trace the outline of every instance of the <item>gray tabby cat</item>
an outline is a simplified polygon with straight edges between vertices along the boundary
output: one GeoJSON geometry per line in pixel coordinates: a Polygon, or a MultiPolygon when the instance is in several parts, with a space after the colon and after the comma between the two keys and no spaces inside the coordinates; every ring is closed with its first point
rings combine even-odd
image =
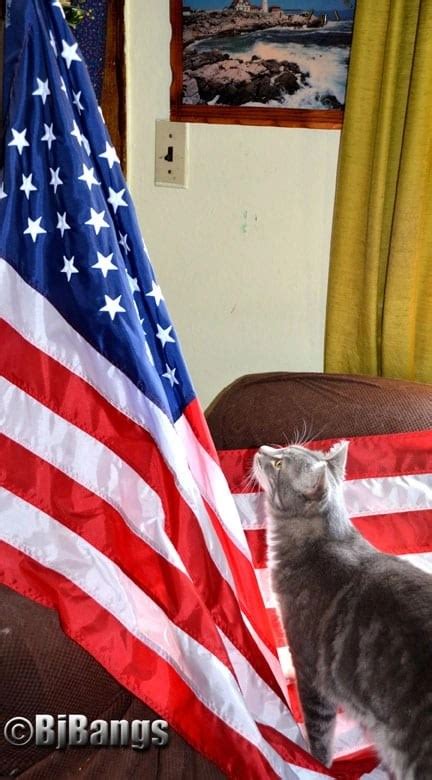
{"type": "Polygon", "coordinates": [[[343,484],[348,444],[342,441],[325,454],[294,445],[279,449],[262,446],[254,459],[254,474],[265,492],[269,518],[268,545],[272,583],[292,653],[311,752],[324,765],[331,765],[333,735],[337,705],[342,705],[348,713],[370,730],[386,765],[398,780],[432,780],[432,577],[395,557],[378,552],[356,530],[351,523],[343,500],[343,484]]]}

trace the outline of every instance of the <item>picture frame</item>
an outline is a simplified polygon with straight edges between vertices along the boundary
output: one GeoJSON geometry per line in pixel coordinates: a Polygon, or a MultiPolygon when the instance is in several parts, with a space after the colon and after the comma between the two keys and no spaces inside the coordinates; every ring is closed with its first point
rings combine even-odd
{"type": "Polygon", "coordinates": [[[74,27],[74,31],[86,61],[97,98],[100,102],[104,117],[113,143],[117,151],[124,171],[126,171],[126,81],[124,15],[125,0],[62,0],[69,20],[68,8],[79,15],[74,27]]]}
{"type": "Polygon", "coordinates": [[[303,0],[279,0],[279,5],[267,0],[170,0],[170,16],[172,31],[170,55],[172,78],[170,94],[170,117],[172,121],[295,127],[319,129],[339,129],[343,123],[345,91],[354,20],[355,0],[333,0],[327,3],[317,0],[315,7],[331,6],[332,19],[326,12],[294,10],[305,4],[303,0]]]}

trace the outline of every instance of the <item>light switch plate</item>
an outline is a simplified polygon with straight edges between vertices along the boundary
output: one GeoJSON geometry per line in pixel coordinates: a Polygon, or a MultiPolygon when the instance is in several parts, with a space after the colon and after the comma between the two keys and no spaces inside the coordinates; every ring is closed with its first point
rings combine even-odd
{"type": "Polygon", "coordinates": [[[189,124],[181,122],[171,122],[167,120],[156,120],[155,145],[155,185],[163,186],[187,188],[188,182],[189,124]]]}

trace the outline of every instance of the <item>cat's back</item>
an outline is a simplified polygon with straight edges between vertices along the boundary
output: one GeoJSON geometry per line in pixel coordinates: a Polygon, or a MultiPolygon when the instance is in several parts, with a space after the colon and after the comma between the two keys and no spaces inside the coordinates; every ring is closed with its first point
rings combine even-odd
{"type": "Polygon", "coordinates": [[[386,756],[395,755],[394,768],[402,761],[405,768],[397,777],[425,779],[432,776],[432,576],[408,563],[392,557],[377,554],[371,557],[366,567],[340,595],[323,619],[320,647],[319,674],[323,688],[352,714],[370,728],[386,756]],[[410,770],[419,763],[424,769],[410,770]]]}

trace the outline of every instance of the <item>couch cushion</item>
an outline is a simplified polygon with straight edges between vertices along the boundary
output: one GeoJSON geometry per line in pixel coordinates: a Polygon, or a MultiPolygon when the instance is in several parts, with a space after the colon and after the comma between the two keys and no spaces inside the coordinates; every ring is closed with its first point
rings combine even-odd
{"type": "Polygon", "coordinates": [[[305,430],[308,439],[323,439],[416,430],[432,428],[432,385],[364,376],[277,372],[243,376],[223,390],[208,407],[206,417],[218,450],[257,447],[264,443],[286,443],[305,430]]]}

